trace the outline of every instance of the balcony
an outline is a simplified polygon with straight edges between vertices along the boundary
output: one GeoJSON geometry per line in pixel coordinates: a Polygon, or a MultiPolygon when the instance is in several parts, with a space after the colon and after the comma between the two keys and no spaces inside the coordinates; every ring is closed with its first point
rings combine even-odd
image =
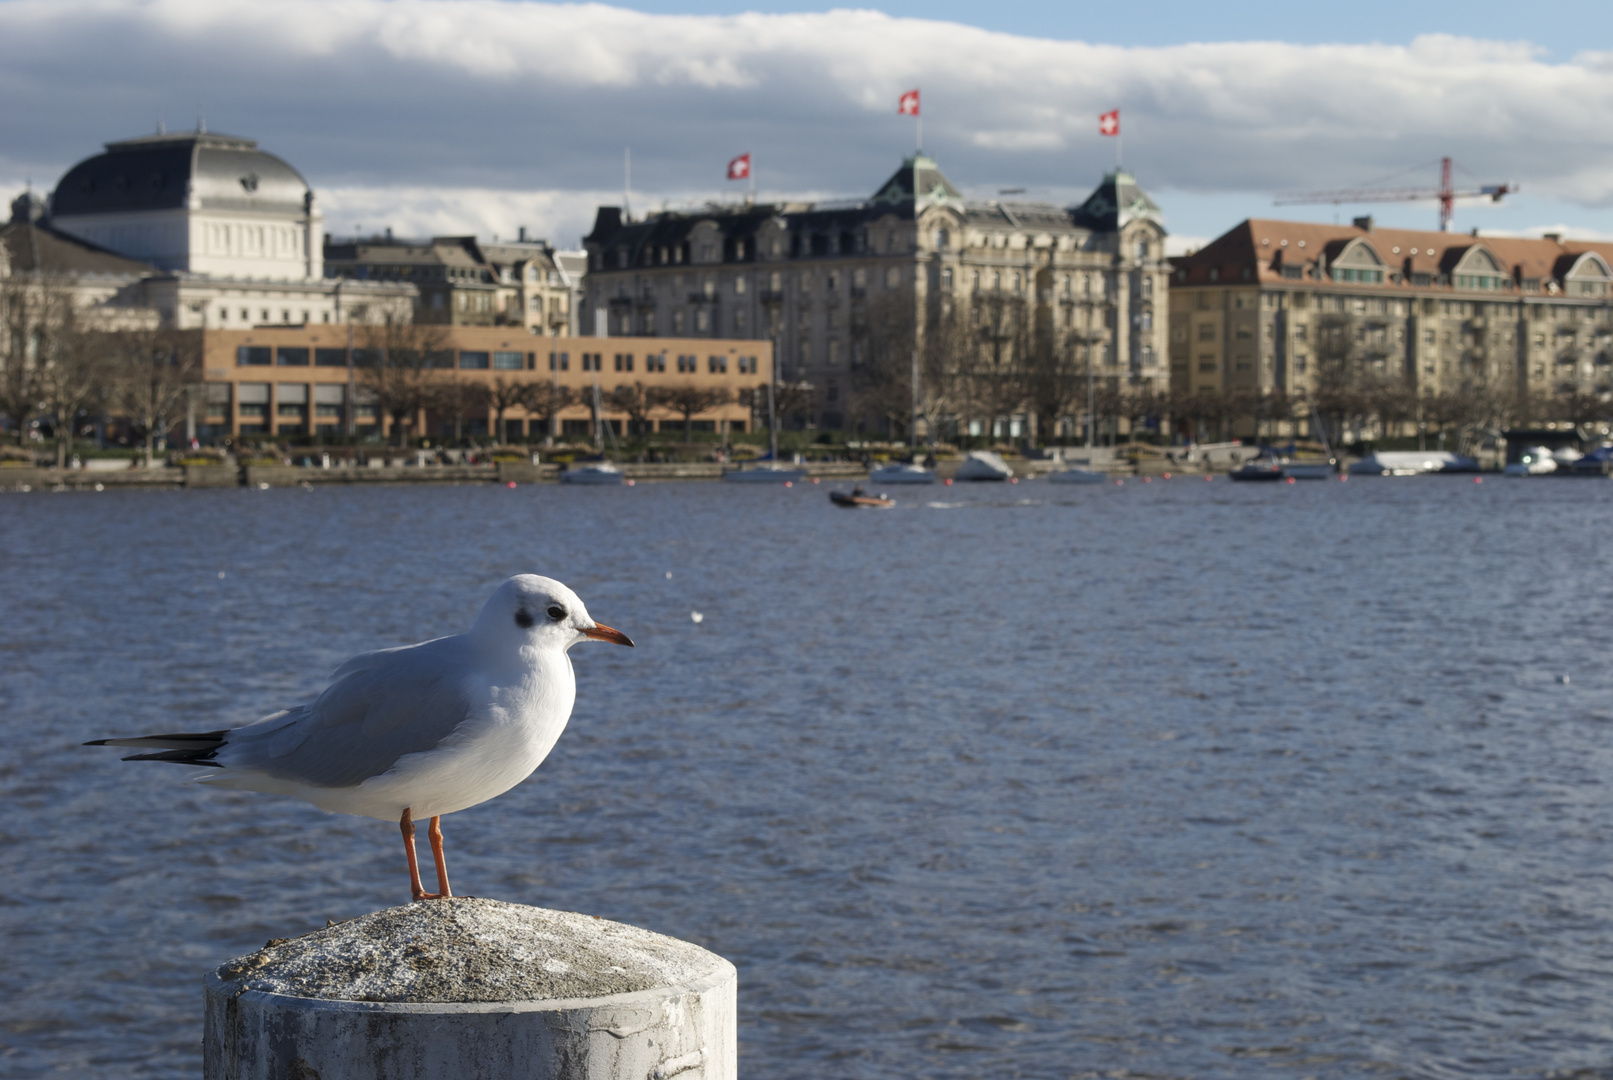
{"type": "Polygon", "coordinates": [[[764,305],[779,305],[783,303],[785,298],[785,293],[781,290],[764,289],[758,292],[759,301],[764,305]]]}
{"type": "Polygon", "coordinates": [[[718,301],[715,293],[709,294],[702,292],[692,292],[688,294],[688,303],[693,304],[714,304],[718,301]]]}

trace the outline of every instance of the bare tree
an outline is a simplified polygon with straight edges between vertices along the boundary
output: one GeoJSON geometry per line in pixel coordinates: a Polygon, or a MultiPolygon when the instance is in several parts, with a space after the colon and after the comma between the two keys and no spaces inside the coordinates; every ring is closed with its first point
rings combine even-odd
{"type": "Polygon", "coordinates": [[[466,423],[472,417],[485,418],[489,408],[489,392],[486,386],[449,377],[435,382],[430,389],[426,402],[426,407],[439,415],[439,424],[444,417],[452,424],[453,440],[458,441],[464,438],[466,423]]]}
{"type": "Polygon", "coordinates": [[[697,414],[727,403],[732,400],[731,391],[722,387],[704,387],[691,383],[684,383],[665,388],[660,403],[683,416],[685,442],[692,441],[692,418],[697,414]]]}
{"type": "Polygon", "coordinates": [[[438,357],[448,346],[448,336],[444,327],[400,322],[364,326],[361,336],[359,374],[364,387],[371,393],[380,412],[391,419],[398,446],[404,446],[422,410],[431,404],[438,385],[431,375],[438,357]]]}
{"type": "Polygon", "coordinates": [[[650,413],[662,402],[659,388],[648,386],[640,380],[630,384],[619,384],[606,396],[605,405],[611,411],[626,414],[634,431],[641,433],[648,432],[650,413]]]}
{"type": "Polygon", "coordinates": [[[147,469],[153,466],[157,440],[165,439],[194,388],[202,379],[202,352],[199,332],[159,329],[116,330],[101,336],[111,362],[112,406],[131,420],[142,432],[147,469]]]}
{"type": "Polygon", "coordinates": [[[509,409],[524,406],[533,389],[533,384],[507,375],[496,376],[487,389],[487,398],[495,414],[496,431],[498,442],[502,444],[508,444],[506,420],[506,414],[509,409]]]}
{"type": "Polygon", "coordinates": [[[55,434],[57,468],[65,467],[80,415],[103,401],[106,396],[110,368],[106,344],[89,328],[68,282],[36,276],[24,279],[20,287],[8,295],[8,330],[14,329],[7,346],[10,360],[20,360],[27,373],[18,380],[37,395],[36,414],[51,417],[55,434]]]}
{"type": "Polygon", "coordinates": [[[48,328],[61,322],[71,309],[70,294],[64,289],[49,287],[38,278],[15,275],[0,281],[0,314],[4,320],[4,339],[0,341],[0,414],[13,423],[19,446],[26,442],[29,420],[37,414],[41,403],[39,360],[40,348],[49,336],[48,328]]]}
{"type": "Polygon", "coordinates": [[[552,436],[554,417],[577,401],[577,395],[572,388],[553,382],[538,382],[532,384],[528,398],[524,403],[529,419],[540,422],[547,436],[552,436]]]}
{"type": "Polygon", "coordinates": [[[790,383],[780,382],[775,389],[775,412],[780,421],[792,420],[802,423],[810,416],[816,401],[816,388],[809,382],[799,381],[790,383]]]}

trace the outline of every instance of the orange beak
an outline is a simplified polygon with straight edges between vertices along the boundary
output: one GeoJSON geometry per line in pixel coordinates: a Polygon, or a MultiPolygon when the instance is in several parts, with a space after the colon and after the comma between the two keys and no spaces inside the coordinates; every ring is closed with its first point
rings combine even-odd
{"type": "Polygon", "coordinates": [[[582,629],[583,634],[591,639],[605,641],[629,647],[634,647],[633,641],[620,631],[606,625],[597,623],[593,627],[582,629]]]}

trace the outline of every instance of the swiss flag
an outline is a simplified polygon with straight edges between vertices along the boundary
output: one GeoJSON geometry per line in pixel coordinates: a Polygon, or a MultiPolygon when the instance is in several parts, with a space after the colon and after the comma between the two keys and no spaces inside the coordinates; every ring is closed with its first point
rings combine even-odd
{"type": "Polygon", "coordinates": [[[1120,110],[1116,109],[1100,115],[1099,131],[1102,136],[1118,136],[1120,132],[1120,110]]]}
{"type": "Polygon", "coordinates": [[[917,88],[900,95],[898,110],[899,115],[920,116],[920,92],[917,88]]]}
{"type": "Polygon", "coordinates": [[[747,153],[730,160],[727,169],[727,180],[741,180],[748,179],[751,174],[751,155],[747,153]]]}

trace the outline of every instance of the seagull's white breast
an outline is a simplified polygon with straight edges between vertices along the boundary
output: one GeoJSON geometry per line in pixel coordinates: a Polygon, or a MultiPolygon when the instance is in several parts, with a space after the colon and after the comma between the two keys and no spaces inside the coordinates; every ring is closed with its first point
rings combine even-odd
{"type": "Polygon", "coordinates": [[[401,756],[390,769],[353,787],[307,790],[301,795],[323,809],[396,821],[407,807],[416,821],[461,810],[498,796],[526,779],[549,754],[568,723],[575,699],[575,680],[569,658],[562,650],[556,655],[523,657],[529,661],[520,677],[509,681],[490,679],[480,673],[467,677],[464,693],[471,706],[465,720],[434,749],[401,756]]]}

